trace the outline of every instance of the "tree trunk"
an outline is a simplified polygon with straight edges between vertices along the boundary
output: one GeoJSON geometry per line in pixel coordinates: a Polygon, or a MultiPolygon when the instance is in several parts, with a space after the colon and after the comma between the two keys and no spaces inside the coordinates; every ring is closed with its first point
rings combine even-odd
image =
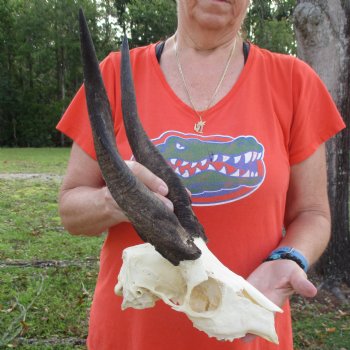
{"type": "MultiPolygon", "coordinates": [[[[298,50],[298,56],[313,67],[327,86],[345,122],[349,126],[350,114],[350,0],[297,0],[297,4],[294,14],[294,18],[298,50]]],[[[349,208],[349,177],[350,173],[349,154],[349,147],[350,136],[348,128],[327,143],[328,178],[330,203],[332,216],[332,236],[331,241],[325,253],[318,264],[317,269],[322,275],[326,281],[337,282],[344,281],[350,285],[350,253],[349,208]]]]}

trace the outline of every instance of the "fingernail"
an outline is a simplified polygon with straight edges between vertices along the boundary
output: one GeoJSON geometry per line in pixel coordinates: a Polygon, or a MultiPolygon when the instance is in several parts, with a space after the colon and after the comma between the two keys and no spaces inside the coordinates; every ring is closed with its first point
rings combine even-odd
{"type": "Polygon", "coordinates": [[[161,184],[158,189],[158,192],[162,195],[166,195],[168,193],[168,189],[166,185],[165,184],[161,184]]]}
{"type": "Polygon", "coordinates": [[[249,343],[253,341],[253,340],[257,337],[251,334],[247,334],[243,339],[242,337],[242,341],[245,343],[249,343]]]}
{"type": "Polygon", "coordinates": [[[172,202],[168,200],[166,200],[165,203],[168,208],[172,211],[174,210],[174,207],[172,202]]]}

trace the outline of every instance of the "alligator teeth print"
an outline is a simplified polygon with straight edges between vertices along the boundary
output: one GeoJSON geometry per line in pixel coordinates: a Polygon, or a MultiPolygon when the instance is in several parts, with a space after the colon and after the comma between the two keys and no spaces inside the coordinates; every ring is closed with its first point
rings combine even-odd
{"type": "Polygon", "coordinates": [[[234,137],[218,135],[208,136],[181,133],[176,131],[168,131],[152,141],[172,168],[192,194],[192,202],[193,206],[204,205],[213,205],[222,204],[239,200],[248,196],[258,189],[265,179],[264,147],[254,136],[247,136],[234,137]]]}

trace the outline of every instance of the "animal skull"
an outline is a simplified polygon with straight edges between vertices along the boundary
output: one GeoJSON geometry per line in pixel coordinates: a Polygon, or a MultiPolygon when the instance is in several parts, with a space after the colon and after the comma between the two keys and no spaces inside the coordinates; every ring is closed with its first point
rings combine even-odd
{"type": "Polygon", "coordinates": [[[274,312],[283,312],[275,305],[245,280],[228,269],[211,253],[202,239],[198,238],[194,241],[203,254],[199,259],[192,261],[181,261],[179,266],[175,266],[165,259],[148,243],[126,248],[123,253],[123,263],[115,290],[116,295],[123,296],[122,309],[130,307],[137,309],[153,307],[156,301],[160,299],[177,311],[184,312],[198,329],[205,332],[208,336],[231,341],[236,338],[244,337],[248,333],[255,334],[277,344],[278,340],[274,325],[274,312]]]}

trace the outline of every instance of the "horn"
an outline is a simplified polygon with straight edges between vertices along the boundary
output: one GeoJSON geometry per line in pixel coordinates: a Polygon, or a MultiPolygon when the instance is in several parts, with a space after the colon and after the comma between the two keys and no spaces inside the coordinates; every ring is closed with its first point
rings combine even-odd
{"type": "Polygon", "coordinates": [[[155,146],[149,139],[139,119],[138,114],[134,86],[131,69],[128,42],[127,37],[124,36],[121,49],[122,58],[121,59],[121,83],[122,105],[122,111],[124,124],[129,144],[137,161],[142,164],[167,183],[169,190],[168,198],[174,203],[174,212],[181,224],[185,229],[193,238],[199,237],[207,241],[203,228],[192,210],[190,198],[182,182],[155,146]]]}
{"type": "Polygon", "coordinates": [[[143,240],[152,244],[159,253],[173,264],[177,265],[183,260],[195,260],[201,255],[201,251],[193,242],[193,238],[181,225],[175,214],[171,211],[141,182],[134,176],[118,153],[116,145],[111,110],[99,67],[92,39],[82,10],[80,8],[79,13],[80,35],[84,77],[84,82],[88,112],[92,130],[96,155],[104,179],[113,197],[128,218],[138,234],[143,240]]]}

